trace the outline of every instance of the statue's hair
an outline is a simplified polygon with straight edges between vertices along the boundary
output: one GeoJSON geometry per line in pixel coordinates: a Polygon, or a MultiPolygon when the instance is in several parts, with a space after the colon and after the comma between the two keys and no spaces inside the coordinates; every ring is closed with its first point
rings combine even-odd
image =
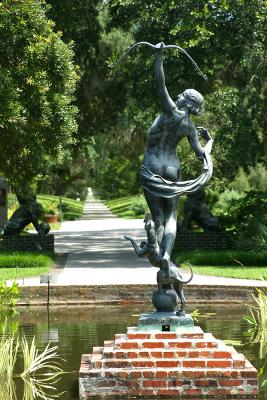
{"type": "Polygon", "coordinates": [[[194,115],[200,115],[202,107],[202,105],[204,101],[203,97],[199,92],[194,89],[188,89],[183,92],[185,98],[189,101],[186,105],[194,115]]]}

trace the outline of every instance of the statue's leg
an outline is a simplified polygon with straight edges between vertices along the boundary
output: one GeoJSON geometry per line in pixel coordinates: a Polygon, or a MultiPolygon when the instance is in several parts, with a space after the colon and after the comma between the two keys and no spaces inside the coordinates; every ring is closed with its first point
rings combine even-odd
{"type": "Polygon", "coordinates": [[[163,241],[163,264],[165,264],[164,269],[169,265],[170,267],[170,258],[173,248],[175,242],[177,227],[177,209],[179,201],[179,197],[169,199],[165,199],[164,213],[165,219],[165,227],[163,241]]]}
{"type": "Polygon", "coordinates": [[[177,311],[177,315],[180,316],[185,316],[185,310],[186,300],[184,296],[183,289],[183,284],[179,283],[180,282],[175,282],[173,285],[176,292],[181,302],[181,306],[179,311],[177,311]]]}
{"type": "Polygon", "coordinates": [[[161,246],[164,234],[164,201],[165,199],[155,196],[148,192],[148,191],[144,190],[144,194],[153,220],[155,224],[155,228],[156,230],[158,243],[161,249],[161,246]]]}

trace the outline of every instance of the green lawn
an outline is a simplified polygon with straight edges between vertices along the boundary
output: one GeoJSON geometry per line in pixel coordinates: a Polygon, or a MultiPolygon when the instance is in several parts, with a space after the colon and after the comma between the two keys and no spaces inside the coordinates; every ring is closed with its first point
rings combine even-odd
{"type": "Polygon", "coordinates": [[[116,199],[110,200],[105,201],[105,203],[115,215],[119,217],[128,219],[139,218],[144,218],[147,208],[143,195],[137,195],[135,196],[128,196],[116,199]]]}
{"type": "MultiPolygon", "coordinates": [[[[76,201],[75,199],[71,199],[66,197],[62,197],[62,202],[63,220],[74,220],[78,219],[82,216],[83,212],[84,202],[82,201],[76,201]]],[[[44,207],[48,205],[50,203],[55,202],[57,206],[58,204],[59,206],[59,196],[49,195],[39,194],[37,197],[37,201],[41,203],[44,207]]]]}
{"type": "Polygon", "coordinates": [[[6,252],[0,251],[0,280],[3,280],[16,278],[20,278],[38,275],[48,272],[54,263],[54,255],[49,253],[45,254],[40,254],[37,252],[6,252]]]}
{"type": "Polygon", "coordinates": [[[263,279],[267,280],[267,267],[261,267],[251,266],[243,268],[244,267],[232,266],[193,266],[194,273],[198,274],[209,275],[229,277],[235,278],[252,279],[263,279]]]}
{"type": "Polygon", "coordinates": [[[260,266],[267,267],[267,255],[263,253],[258,253],[250,251],[239,250],[235,249],[227,250],[215,250],[211,251],[203,250],[181,251],[174,249],[173,254],[173,258],[182,261],[187,261],[194,265],[202,266],[206,265],[213,266],[236,266],[240,267],[256,266],[260,266]]]}
{"type": "Polygon", "coordinates": [[[195,273],[200,274],[220,276],[249,279],[260,279],[262,278],[267,279],[267,259],[266,254],[262,254],[238,250],[218,251],[210,251],[200,250],[181,252],[175,250],[172,254],[177,263],[190,263],[192,266],[195,273]]]}
{"type": "Polygon", "coordinates": [[[50,269],[50,267],[37,267],[33,268],[20,268],[16,269],[12,268],[0,268],[0,281],[3,281],[11,279],[16,279],[29,277],[34,276],[38,276],[41,274],[47,273],[50,269]]]}

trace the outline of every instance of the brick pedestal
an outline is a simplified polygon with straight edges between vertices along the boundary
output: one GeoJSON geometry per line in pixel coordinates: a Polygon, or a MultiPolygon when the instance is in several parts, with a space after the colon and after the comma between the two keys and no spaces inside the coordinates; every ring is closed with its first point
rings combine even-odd
{"type": "Polygon", "coordinates": [[[79,376],[80,399],[88,399],[99,396],[104,397],[117,396],[122,398],[131,397],[169,397],[173,396],[198,399],[205,397],[238,398],[249,398],[258,396],[258,372],[243,355],[238,353],[233,347],[227,346],[220,340],[215,339],[212,334],[203,332],[200,327],[185,328],[180,326],[176,331],[166,332],[159,330],[141,330],[137,327],[129,327],[127,334],[116,334],[114,341],[105,341],[103,347],[94,347],[93,354],[82,356],[81,366],[79,376]]]}
{"type": "Polygon", "coordinates": [[[19,235],[9,236],[3,237],[0,241],[0,248],[4,250],[15,251],[39,251],[41,246],[42,250],[54,252],[54,234],[50,234],[43,236],[38,236],[38,234],[28,234],[26,235],[19,235]]]}

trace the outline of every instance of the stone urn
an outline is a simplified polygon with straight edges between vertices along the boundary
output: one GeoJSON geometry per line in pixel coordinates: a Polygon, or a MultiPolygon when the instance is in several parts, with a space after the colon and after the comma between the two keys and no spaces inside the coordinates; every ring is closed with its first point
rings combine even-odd
{"type": "Polygon", "coordinates": [[[179,300],[176,292],[172,289],[164,289],[162,290],[153,292],[152,301],[153,304],[157,311],[162,312],[171,312],[176,310],[178,305],[178,300],[179,300]]]}

